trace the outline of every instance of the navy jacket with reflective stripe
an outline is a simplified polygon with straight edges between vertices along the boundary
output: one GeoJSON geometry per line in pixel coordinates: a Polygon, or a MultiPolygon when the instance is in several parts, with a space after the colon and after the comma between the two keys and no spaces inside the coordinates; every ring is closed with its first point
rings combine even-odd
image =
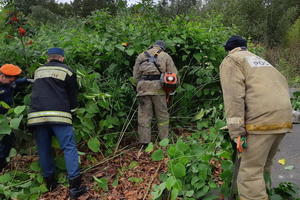
{"type": "Polygon", "coordinates": [[[72,112],[69,110],[76,108],[77,104],[77,99],[78,87],[76,75],[75,71],[66,65],[56,60],[52,60],[52,61],[40,67],[35,71],[34,82],[31,99],[31,108],[30,113],[28,119],[28,125],[36,125],[48,123],[55,124],[70,124],[70,118],[65,116],[72,112]],[[53,113],[50,116],[49,113],[53,113]]]}

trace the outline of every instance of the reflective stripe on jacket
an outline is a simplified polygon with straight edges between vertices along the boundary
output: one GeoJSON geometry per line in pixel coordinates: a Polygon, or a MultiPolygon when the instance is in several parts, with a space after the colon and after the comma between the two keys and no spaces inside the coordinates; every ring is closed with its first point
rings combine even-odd
{"type": "Polygon", "coordinates": [[[250,52],[245,49],[239,48],[235,48],[225,57],[220,67],[220,76],[223,93],[227,123],[231,137],[233,138],[247,133],[250,134],[272,134],[290,132],[292,127],[292,109],[289,96],[289,91],[287,82],[284,76],[269,63],[263,59],[250,52]]]}
{"type": "Polygon", "coordinates": [[[38,124],[47,122],[49,123],[53,122],[56,123],[60,123],[64,124],[66,123],[68,124],[72,124],[72,116],[71,114],[67,112],[55,111],[43,111],[39,112],[32,112],[28,114],[28,124],[38,124]]]}

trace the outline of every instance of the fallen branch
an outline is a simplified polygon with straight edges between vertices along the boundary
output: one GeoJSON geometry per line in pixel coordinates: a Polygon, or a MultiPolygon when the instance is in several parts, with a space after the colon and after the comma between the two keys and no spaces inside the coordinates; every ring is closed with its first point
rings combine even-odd
{"type": "Polygon", "coordinates": [[[85,169],[82,171],[81,172],[82,174],[87,172],[92,169],[109,161],[123,154],[131,149],[133,148],[131,148],[124,150],[124,148],[120,150],[119,149],[120,153],[114,155],[103,159],[104,160],[100,160],[102,161],[98,163],[85,169]]]}
{"type": "Polygon", "coordinates": [[[152,176],[147,188],[146,192],[143,198],[143,200],[145,200],[146,199],[149,192],[152,184],[154,180],[157,175],[162,163],[161,161],[155,172],[153,176],[152,176]]]}

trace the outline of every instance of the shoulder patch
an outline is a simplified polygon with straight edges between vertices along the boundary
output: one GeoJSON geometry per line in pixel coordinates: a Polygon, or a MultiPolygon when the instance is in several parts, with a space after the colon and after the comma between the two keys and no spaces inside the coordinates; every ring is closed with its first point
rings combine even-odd
{"type": "Polygon", "coordinates": [[[248,56],[247,55],[246,60],[251,67],[273,67],[270,63],[263,59],[257,56],[248,56]]]}

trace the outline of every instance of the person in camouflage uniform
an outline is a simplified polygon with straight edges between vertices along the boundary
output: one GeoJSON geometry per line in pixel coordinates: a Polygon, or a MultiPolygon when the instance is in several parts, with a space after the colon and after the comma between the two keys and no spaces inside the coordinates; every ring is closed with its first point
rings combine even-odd
{"type": "Polygon", "coordinates": [[[138,114],[138,122],[139,144],[147,144],[151,142],[151,123],[153,115],[153,107],[154,109],[158,124],[159,137],[162,139],[167,138],[169,133],[169,115],[167,105],[166,97],[166,93],[162,88],[160,79],[161,77],[161,73],[176,73],[177,75],[177,70],[173,61],[170,55],[165,52],[165,44],[162,40],[158,40],[146,51],[142,53],[137,57],[133,70],[133,76],[137,81],[137,85],[136,90],[139,101],[138,114]]]}

